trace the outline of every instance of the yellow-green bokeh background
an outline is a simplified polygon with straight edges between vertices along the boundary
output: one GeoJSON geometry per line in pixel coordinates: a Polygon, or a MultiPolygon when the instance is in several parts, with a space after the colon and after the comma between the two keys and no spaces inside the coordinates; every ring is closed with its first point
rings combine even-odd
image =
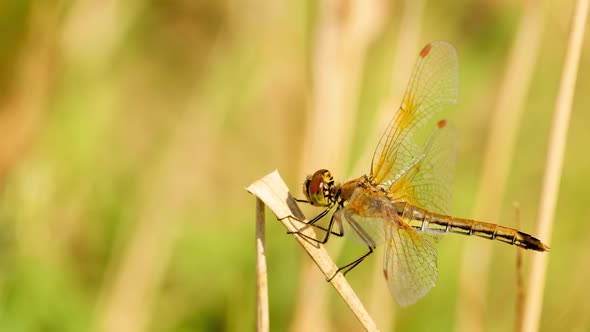
{"type": "MultiPolygon", "coordinates": [[[[209,0],[183,1],[1,1],[0,5],[0,171],[3,189],[0,201],[0,331],[242,331],[255,328],[254,198],[243,187],[277,168],[297,196],[303,179],[312,169],[301,169],[307,121],[314,109],[314,65],[322,6],[316,1],[209,0]]],[[[460,137],[452,214],[471,218],[489,126],[511,46],[525,7],[522,3],[509,1],[425,1],[416,46],[410,64],[425,42],[439,39],[451,41],[458,49],[461,81],[459,104],[448,114],[460,137]]],[[[586,36],[581,59],[554,226],[541,323],[542,331],[582,331],[590,329],[590,157],[588,124],[590,120],[590,39],[586,36]]],[[[505,198],[499,207],[502,225],[515,226],[512,202],[520,202],[523,230],[534,234],[545,162],[547,140],[566,49],[573,3],[552,1],[545,8],[542,40],[516,143],[505,198]]],[[[374,129],[375,113],[392,86],[391,65],[400,33],[404,1],[373,1],[383,8],[383,22],[367,50],[360,76],[349,164],[323,166],[350,170],[373,143],[368,141],[371,132],[384,130],[386,123],[374,129]]],[[[415,306],[395,312],[395,330],[450,330],[456,327],[459,266],[466,241],[480,241],[449,234],[438,246],[440,277],[437,287],[415,306]]],[[[267,215],[267,247],[271,329],[278,332],[293,326],[302,262],[308,258],[271,215],[267,215]]],[[[494,243],[484,325],[488,331],[504,331],[514,327],[516,292],[514,247],[494,243]]],[[[329,322],[338,330],[360,330],[360,326],[327,283],[329,322]]],[[[351,283],[362,299],[367,297],[372,264],[382,259],[376,255],[349,275],[351,283]]],[[[346,18],[349,1],[329,1],[346,18]]],[[[353,255],[360,246],[347,245],[344,256],[353,255]]],[[[385,301],[391,301],[384,281],[380,285],[385,301]]],[[[525,272],[531,257],[525,253],[525,272]]],[[[325,282],[318,272],[316,282],[325,282]]]]}

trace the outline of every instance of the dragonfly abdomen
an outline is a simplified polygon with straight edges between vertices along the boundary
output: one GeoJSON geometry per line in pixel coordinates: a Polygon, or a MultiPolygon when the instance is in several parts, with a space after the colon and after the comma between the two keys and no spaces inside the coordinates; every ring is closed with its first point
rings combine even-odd
{"type": "Polygon", "coordinates": [[[538,239],[526,233],[521,232],[515,229],[490,223],[467,219],[458,218],[431,212],[404,202],[395,203],[398,214],[411,226],[417,230],[428,233],[453,233],[471,236],[476,236],[492,240],[496,240],[523,248],[539,251],[547,251],[550,249],[538,239]]]}

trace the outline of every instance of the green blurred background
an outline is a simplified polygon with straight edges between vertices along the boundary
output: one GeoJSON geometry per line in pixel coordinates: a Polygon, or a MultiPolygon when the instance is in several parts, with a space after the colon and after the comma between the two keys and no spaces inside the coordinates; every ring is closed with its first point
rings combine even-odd
{"type": "MultiPolygon", "coordinates": [[[[0,167],[2,194],[0,201],[0,331],[242,331],[255,329],[254,200],[243,188],[276,168],[297,197],[305,175],[320,167],[333,168],[340,181],[368,170],[375,138],[388,124],[378,115],[389,96],[399,103],[408,72],[422,46],[432,40],[450,40],[458,50],[461,82],[459,104],[447,115],[460,136],[452,214],[474,218],[474,201],[480,185],[486,144],[510,57],[522,21],[535,9],[534,1],[342,1],[182,0],[124,1],[1,1],[0,5],[0,167]],[[349,111],[325,120],[313,120],[325,105],[337,110],[343,105],[349,111]],[[339,146],[338,156],[320,160],[323,149],[328,155],[339,146]]],[[[544,239],[551,247],[541,322],[542,331],[588,331],[590,327],[590,190],[589,132],[590,38],[584,40],[552,239],[544,239]]],[[[536,59],[513,149],[505,194],[496,210],[500,220],[488,220],[515,227],[514,200],[520,204],[522,230],[535,235],[548,135],[566,49],[573,3],[555,1],[540,7],[540,46],[518,57],[525,63],[536,59]]],[[[362,328],[320,273],[301,274],[309,259],[269,212],[267,216],[267,247],[271,331],[298,330],[303,318],[327,330],[358,330],[362,328]],[[316,302],[315,295],[300,297],[309,282],[326,297],[320,317],[300,318],[307,301],[316,302]]],[[[438,246],[440,278],[437,287],[417,304],[404,310],[395,307],[383,279],[373,277],[373,266],[381,263],[381,251],[355,270],[348,278],[362,300],[371,301],[374,288],[391,312],[389,323],[376,322],[390,330],[454,330],[464,313],[459,310],[461,261],[476,266],[478,251],[463,256],[468,241],[483,241],[449,234],[438,246]]],[[[491,263],[484,293],[485,317],[480,323],[485,331],[504,331],[514,328],[517,295],[515,248],[490,241],[491,263]]],[[[364,248],[347,244],[335,260],[345,262],[364,248]]],[[[391,118],[396,107],[388,107],[383,119],[391,118]]],[[[526,275],[531,253],[524,253],[526,275]]]]}

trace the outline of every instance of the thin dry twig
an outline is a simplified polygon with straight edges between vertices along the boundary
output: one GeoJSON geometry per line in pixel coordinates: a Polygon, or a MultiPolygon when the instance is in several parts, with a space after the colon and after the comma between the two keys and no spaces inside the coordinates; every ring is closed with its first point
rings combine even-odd
{"type": "Polygon", "coordinates": [[[265,247],[265,223],[264,202],[257,198],[256,201],[256,285],[257,329],[258,332],[265,332],[269,331],[269,316],[268,293],[267,271],[265,247]]]}
{"type": "MultiPolygon", "coordinates": [[[[289,232],[295,232],[301,229],[301,233],[307,236],[315,238],[315,232],[309,227],[302,228],[302,222],[298,220],[305,220],[305,217],[290,194],[287,187],[276,170],[250,185],[246,190],[259,198],[265,205],[269,207],[289,232]]],[[[359,299],[342,274],[339,273],[334,276],[330,282],[348,306],[353,312],[361,324],[369,331],[377,331],[377,327],[359,299]]],[[[294,233],[294,237],[316,264],[327,279],[333,276],[336,272],[338,268],[328,254],[324,247],[308,240],[294,233]]]]}
{"type": "MultiPolygon", "coordinates": [[[[581,53],[589,5],[590,0],[578,0],[575,6],[564,66],[549,139],[549,149],[546,161],[546,168],[539,206],[537,233],[542,240],[550,241],[554,216],[565,149],[568,128],[574,93],[579,61],[581,53]]],[[[524,331],[538,331],[543,298],[544,286],[548,260],[549,255],[537,254],[532,258],[531,272],[529,276],[529,287],[527,295],[524,316],[524,331]]]]}

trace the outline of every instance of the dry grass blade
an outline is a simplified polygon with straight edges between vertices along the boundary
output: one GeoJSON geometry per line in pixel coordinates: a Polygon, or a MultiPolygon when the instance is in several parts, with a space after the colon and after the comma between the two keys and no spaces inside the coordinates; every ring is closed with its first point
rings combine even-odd
{"type": "Polygon", "coordinates": [[[257,319],[256,323],[258,332],[265,332],[269,331],[269,318],[268,295],[267,268],[265,250],[265,221],[264,204],[258,197],[256,200],[256,295],[257,319]]]}
{"type": "MultiPolygon", "coordinates": [[[[549,139],[549,149],[546,162],[546,168],[539,206],[537,235],[546,241],[550,241],[562,167],[571,110],[579,61],[581,53],[589,5],[589,0],[580,0],[576,3],[561,82],[549,139]]],[[[548,255],[537,254],[533,257],[524,315],[524,331],[538,331],[543,298],[543,294],[548,260],[548,255]]]]}
{"type": "MultiPolygon", "coordinates": [[[[296,202],[290,194],[287,187],[279,175],[278,171],[274,171],[247,187],[246,190],[256,196],[268,206],[287,229],[289,231],[297,231],[302,227],[302,223],[295,218],[305,219],[304,215],[298,207],[296,202]]],[[[348,306],[353,312],[361,324],[369,331],[377,331],[377,328],[373,320],[369,315],[361,302],[342,274],[338,273],[330,282],[348,306]]],[[[324,275],[329,278],[335,274],[337,270],[337,266],[330,257],[324,247],[311,242],[295,234],[294,237],[304,249],[316,264],[324,275]]],[[[301,231],[305,235],[315,238],[315,233],[309,226],[301,231]]]]}

